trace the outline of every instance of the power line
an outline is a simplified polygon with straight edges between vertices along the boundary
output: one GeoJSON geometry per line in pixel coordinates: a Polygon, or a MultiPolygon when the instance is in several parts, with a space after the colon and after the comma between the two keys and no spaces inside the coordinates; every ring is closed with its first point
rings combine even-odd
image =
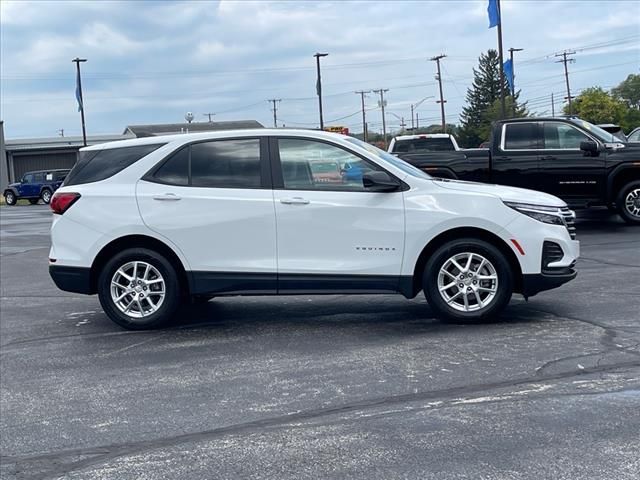
{"type": "Polygon", "coordinates": [[[209,117],[208,118],[208,122],[211,123],[212,123],[212,116],[214,116],[217,114],[213,113],[204,113],[201,115],[209,117]]]}

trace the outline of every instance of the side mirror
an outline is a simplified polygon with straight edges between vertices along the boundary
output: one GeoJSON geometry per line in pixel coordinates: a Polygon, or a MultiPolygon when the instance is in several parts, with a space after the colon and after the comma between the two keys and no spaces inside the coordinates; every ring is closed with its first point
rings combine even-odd
{"type": "Polygon", "coordinates": [[[371,171],[364,173],[362,178],[365,189],[375,192],[388,192],[397,191],[401,185],[399,181],[383,171],[371,171]]]}
{"type": "Polygon", "coordinates": [[[583,151],[592,153],[596,154],[600,152],[600,148],[599,144],[593,141],[582,141],[580,144],[580,149],[583,151]]]}

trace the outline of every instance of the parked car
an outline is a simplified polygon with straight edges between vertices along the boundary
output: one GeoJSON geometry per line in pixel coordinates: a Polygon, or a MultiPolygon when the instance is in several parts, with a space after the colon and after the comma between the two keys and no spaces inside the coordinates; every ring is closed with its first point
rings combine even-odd
{"type": "Polygon", "coordinates": [[[630,132],[627,138],[628,143],[640,143],[640,127],[636,128],[630,132]]]}
{"type": "Polygon", "coordinates": [[[398,154],[400,158],[432,175],[448,178],[494,183],[511,186],[531,188],[558,196],[575,208],[605,205],[615,209],[627,223],[640,225],[640,144],[622,142],[611,134],[596,126],[576,118],[523,118],[500,121],[493,124],[491,141],[488,149],[465,149],[457,152],[398,154]]]}
{"type": "Polygon", "coordinates": [[[454,136],[449,134],[440,133],[436,134],[425,134],[397,136],[392,139],[389,145],[388,152],[396,154],[401,153],[414,153],[431,152],[456,151],[460,149],[454,136]]]}
{"type": "Polygon", "coordinates": [[[601,128],[607,132],[610,133],[619,140],[623,142],[627,142],[627,138],[623,130],[619,125],[613,124],[597,124],[597,126],[601,128]]]}
{"type": "Polygon", "coordinates": [[[157,327],[171,318],[182,299],[230,295],[399,293],[410,299],[423,290],[434,314],[452,321],[479,321],[498,316],[515,291],[527,297],[566,283],[576,276],[574,266],[580,252],[573,225],[574,215],[562,200],[544,193],[509,187],[436,179],[377,148],[354,138],[318,131],[263,129],[202,133],[121,141],[81,149],[79,161],[51,201],[53,213],[49,273],[59,288],[66,291],[98,295],[104,311],[116,323],[130,330],[157,327]],[[315,180],[309,161],[330,157],[362,173],[336,183],[315,180]]]}
{"type": "Polygon", "coordinates": [[[46,204],[50,203],[53,194],[60,186],[69,172],[69,169],[58,169],[54,170],[50,170],[34,171],[25,173],[19,182],[12,183],[7,186],[3,193],[6,205],[15,205],[19,199],[28,199],[31,204],[37,204],[40,199],[46,204]]]}

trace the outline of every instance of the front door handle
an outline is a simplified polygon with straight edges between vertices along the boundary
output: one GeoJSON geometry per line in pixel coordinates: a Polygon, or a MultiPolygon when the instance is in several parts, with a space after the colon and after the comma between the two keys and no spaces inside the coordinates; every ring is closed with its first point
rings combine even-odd
{"type": "Polygon", "coordinates": [[[310,203],[310,201],[301,197],[293,197],[291,198],[281,198],[280,201],[283,204],[296,204],[305,205],[310,203]]]}
{"type": "Polygon", "coordinates": [[[549,155],[547,156],[543,156],[541,159],[541,160],[546,161],[550,161],[557,160],[557,157],[549,155]]]}
{"type": "Polygon", "coordinates": [[[153,199],[159,201],[177,201],[181,200],[181,197],[173,193],[165,193],[165,194],[153,196],[153,199]]]}

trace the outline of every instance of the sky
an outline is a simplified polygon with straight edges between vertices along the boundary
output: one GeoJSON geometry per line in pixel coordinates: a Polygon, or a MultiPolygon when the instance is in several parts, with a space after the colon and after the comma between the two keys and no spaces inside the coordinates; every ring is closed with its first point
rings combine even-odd
{"type": "MultiPolygon", "coordinates": [[[[313,128],[319,126],[314,52],[330,53],[322,61],[323,102],[325,125],[345,125],[353,132],[362,132],[359,90],[386,89],[388,129],[398,129],[403,116],[410,126],[410,106],[429,96],[417,109],[421,125],[440,123],[435,63],[428,58],[446,53],[441,64],[447,123],[458,123],[479,54],[497,46],[497,29],[488,29],[487,0],[409,1],[189,1],[28,1],[0,0],[0,113],[7,139],[57,136],[62,128],[65,136],[81,135],[81,125],[75,97],[75,65],[70,61],[77,56],[88,59],[81,69],[88,134],[121,134],[127,124],[184,122],[185,112],[192,112],[197,122],[209,120],[205,113],[214,113],[213,121],[254,119],[269,127],[274,123],[269,99],[278,99],[278,126],[313,128]]],[[[632,73],[640,73],[640,0],[532,0],[501,0],[504,48],[524,48],[515,54],[515,85],[533,113],[550,114],[552,92],[559,112],[566,93],[564,71],[555,54],[567,50],[576,52],[569,67],[572,95],[592,86],[614,87],[632,73]]],[[[381,131],[382,119],[376,93],[366,95],[367,118],[370,130],[381,131]]]]}

